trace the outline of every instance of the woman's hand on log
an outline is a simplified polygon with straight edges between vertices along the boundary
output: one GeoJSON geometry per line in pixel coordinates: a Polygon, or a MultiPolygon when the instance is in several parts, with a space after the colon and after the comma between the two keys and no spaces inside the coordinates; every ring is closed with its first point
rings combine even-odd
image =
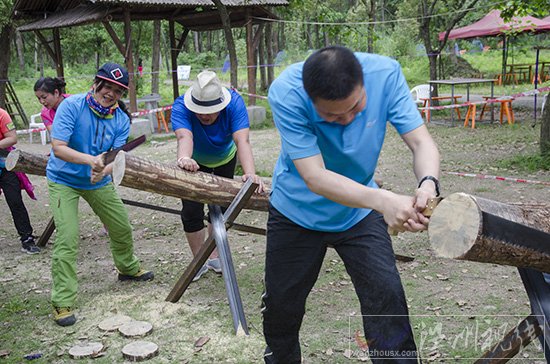
{"type": "Polygon", "coordinates": [[[192,172],[195,172],[199,170],[199,166],[197,162],[193,159],[189,157],[179,157],[177,161],[177,165],[182,169],[192,172]]]}
{"type": "Polygon", "coordinates": [[[242,177],[242,181],[244,182],[248,180],[248,179],[252,179],[252,181],[258,185],[257,190],[256,188],[255,192],[260,194],[264,192],[265,192],[265,187],[261,177],[255,174],[244,174],[242,177]]]}

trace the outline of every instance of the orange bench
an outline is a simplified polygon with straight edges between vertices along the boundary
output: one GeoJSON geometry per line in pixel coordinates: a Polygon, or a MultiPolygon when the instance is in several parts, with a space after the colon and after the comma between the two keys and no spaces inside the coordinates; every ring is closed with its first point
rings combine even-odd
{"type": "MultiPolygon", "coordinates": [[[[461,95],[457,95],[453,96],[439,96],[435,97],[435,96],[431,98],[432,101],[437,101],[450,100],[454,104],[458,103],[458,99],[459,99],[463,96],[461,95]]],[[[421,107],[431,107],[430,102],[430,98],[421,98],[419,99],[423,101],[423,106],[421,107]]],[[[428,123],[430,122],[431,114],[431,110],[423,110],[423,113],[426,114],[426,122],[428,123]]],[[[458,106],[455,108],[453,108],[457,114],[458,118],[461,119],[461,116],[460,111],[458,106]]]]}
{"type": "MultiPolygon", "coordinates": [[[[510,97],[509,98],[498,100],[494,103],[500,103],[501,106],[500,111],[500,119],[499,119],[501,126],[503,123],[504,114],[506,116],[508,124],[512,124],[515,122],[514,115],[512,107],[512,101],[515,99],[510,97]]],[[[471,125],[471,128],[475,128],[476,104],[469,104],[468,108],[464,122],[464,127],[471,125]]],[[[492,98],[489,96],[483,96],[485,101],[481,104],[478,105],[483,105],[479,119],[481,122],[486,109],[488,104],[490,104],[486,101],[492,98]]]]}

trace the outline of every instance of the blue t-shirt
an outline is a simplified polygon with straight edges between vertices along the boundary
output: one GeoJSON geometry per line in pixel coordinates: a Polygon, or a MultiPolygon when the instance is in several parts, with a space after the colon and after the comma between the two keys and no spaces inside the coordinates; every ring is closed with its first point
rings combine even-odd
{"type": "Polygon", "coordinates": [[[203,125],[196,116],[194,112],[190,111],[184,104],[184,96],[181,96],[176,99],[173,105],[171,116],[172,127],[174,131],[178,129],[183,128],[190,130],[193,135],[193,154],[192,158],[200,164],[212,168],[225,164],[233,158],[236,152],[236,148],[232,134],[237,131],[242,129],[249,128],[249,122],[247,110],[244,102],[241,96],[234,90],[230,89],[231,99],[230,103],[221,111],[216,121],[211,125],[203,125]]]}
{"type": "Polygon", "coordinates": [[[423,121],[411,97],[408,86],[398,63],[386,57],[363,53],[355,53],[362,67],[367,100],[366,108],[358,113],[353,121],[346,126],[324,121],[317,113],[303,86],[302,77],[303,62],[288,67],[271,85],[268,97],[274,120],[282,141],[281,151],[274,170],[271,198],[271,202],[278,211],[297,224],[306,228],[319,231],[338,232],[351,228],[369,214],[371,210],[345,206],[310,191],[294,165],[293,160],[321,154],[326,168],[368,187],[378,188],[373,178],[385,135],[388,119],[400,134],[408,133],[422,125],[423,121]]]}
{"type": "MultiPolygon", "coordinates": [[[[86,94],[78,94],[65,99],[58,108],[54,120],[52,131],[52,138],[69,143],[68,147],[80,152],[96,156],[102,153],[121,146],[126,143],[130,129],[129,117],[122,110],[117,109],[112,119],[105,119],[98,117],[89,107],[86,100],[86,94]]],[[[48,180],[74,188],[88,190],[97,189],[111,182],[111,177],[107,176],[95,184],[91,184],[91,167],[86,165],[70,163],[56,157],[52,150],[47,166],[46,173],[48,180]]]]}

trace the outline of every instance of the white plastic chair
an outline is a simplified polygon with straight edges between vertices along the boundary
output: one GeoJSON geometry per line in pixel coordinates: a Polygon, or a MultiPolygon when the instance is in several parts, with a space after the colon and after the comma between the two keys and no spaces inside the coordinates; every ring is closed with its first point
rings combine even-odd
{"type": "Polygon", "coordinates": [[[424,98],[425,99],[430,97],[430,85],[426,84],[422,84],[412,88],[410,91],[414,101],[418,104],[423,105],[425,101],[420,99],[424,98]]]}
{"type": "Polygon", "coordinates": [[[30,143],[32,143],[33,134],[32,129],[44,129],[40,131],[41,142],[43,146],[44,145],[46,144],[49,136],[44,124],[41,118],[40,114],[34,114],[32,115],[31,116],[31,120],[29,124],[29,129],[30,134],[29,139],[30,143]],[[39,121],[36,120],[38,119],[39,121]]]}

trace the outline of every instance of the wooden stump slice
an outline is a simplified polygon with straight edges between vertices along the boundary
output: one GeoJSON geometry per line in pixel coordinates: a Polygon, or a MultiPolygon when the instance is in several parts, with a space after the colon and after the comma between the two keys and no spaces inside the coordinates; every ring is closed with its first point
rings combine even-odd
{"type": "Polygon", "coordinates": [[[153,328],[152,324],[148,322],[142,321],[131,321],[121,325],[118,329],[121,334],[125,337],[139,337],[144,336],[152,332],[153,328]]]}
{"type": "Polygon", "coordinates": [[[82,359],[86,358],[95,357],[103,351],[104,347],[102,343],[91,342],[89,343],[81,343],[74,346],[69,349],[69,356],[73,359],[82,359]]]}
{"type": "Polygon", "coordinates": [[[130,317],[125,315],[116,315],[111,317],[104,320],[98,324],[99,329],[100,329],[104,331],[114,331],[118,330],[119,327],[126,323],[133,321],[134,320],[130,317]]]}
{"type": "Polygon", "coordinates": [[[159,354],[159,347],[154,343],[146,341],[136,341],[126,345],[122,349],[122,353],[124,358],[130,361],[134,362],[147,360],[156,356],[159,354]]]}

